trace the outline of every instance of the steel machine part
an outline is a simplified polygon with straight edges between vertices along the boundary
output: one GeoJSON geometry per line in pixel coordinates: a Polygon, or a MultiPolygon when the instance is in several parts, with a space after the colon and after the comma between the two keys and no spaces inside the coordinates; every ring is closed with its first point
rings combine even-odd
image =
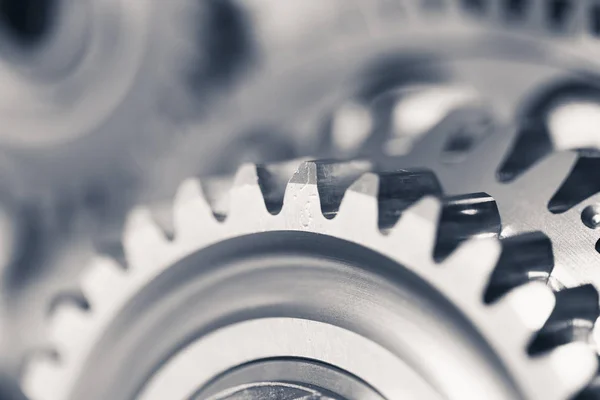
{"type": "Polygon", "coordinates": [[[80,293],[59,294],[49,323],[53,352],[31,356],[21,382],[31,400],[104,399],[248,399],[269,398],[362,399],[431,398],[566,399],[582,391],[596,373],[596,355],[587,342],[598,308],[598,293],[590,286],[553,293],[545,284],[553,265],[550,244],[543,236],[532,234],[500,241],[495,237],[500,226],[493,200],[482,194],[440,199],[424,195],[440,190],[436,178],[426,171],[402,171],[384,174],[372,173],[369,163],[356,161],[347,163],[305,162],[298,166],[242,166],[228,191],[222,181],[201,183],[194,179],[183,182],[173,203],[171,224],[142,207],[131,213],[123,238],[123,252],[96,258],[81,277],[80,293]],[[289,170],[295,171],[286,185],[289,170]]]}
{"type": "Polygon", "coordinates": [[[594,1],[335,1],[308,1],[292,6],[275,1],[257,0],[241,5],[254,27],[257,46],[265,54],[264,67],[251,74],[228,100],[215,109],[213,115],[193,130],[215,134],[215,149],[198,158],[199,135],[187,135],[169,158],[157,163],[153,176],[167,176],[157,186],[174,190],[173,185],[193,172],[210,170],[219,173],[233,168],[232,157],[221,157],[223,148],[231,148],[227,133],[265,130],[294,138],[298,154],[354,158],[359,154],[385,158],[384,168],[421,167],[436,169],[445,190],[452,194],[486,191],[498,201],[504,224],[504,236],[538,229],[552,238],[558,268],[555,273],[561,286],[570,286],[590,282],[600,284],[596,263],[599,259],[598,196],[591,197],[600,190],[593,173],[600,168],[594,146],[598,98],[598,3],[594,1]],[[463,110],[460,123],[444,120],[452,110],[463,110]],[[419,143],[425,133],[437,125],[436,136],[419,143]],[[540,160],[554,152],[572,150],[578,154],[561,154],[540,160]],[[484,136],[495,136],[486,145],[477,146],[484,136]],[[531,180],[517,178],[529,167],[531,180]],[[451,140],[441,143],[438,137],[446,135],[451,140]],[[459,160],[471,151],[478,154],[459,160]],[[310,19],[310,28],[302,22],[310,19]]]}
{"type": "Polygon", "coordinates": [[[497,201],[503,223],[502,236],[506,237],[525,232],[537,230],[543,232],[552,240],[556,265],[554,273],[560,285],[569,287],[583,283],[590,283],[600,287],[600,271],[597,267],[600,260],[597,243],[600,238],[595,220],[599,217],[595,206],[600,198],[594,186],[597,170],[593,167],[597,162],[596,156],[585,152],[564,150],[544,155],[529,166],[519,166],[516,173],[508,176],[503,172],[515,164],[515,154],[525,151],[524,147],[531,148],[530,155],[538,148],[531,143],[519,144],[524,125],[516,123],[491,122],[487,127],[487,134],[456,159],[448,156],[448,146],[458,135],[479,129],[474,123],[473,115],[483,115],[481,110],[472,109],[453,112],[431,131],[415,144],[410,154],[402,157],[379,157],[381,165],[391,169],[410,165],[430,168],[436,172],[446,192],[450,194],[459,193],[477,188],[490,194],[497,201]]]}

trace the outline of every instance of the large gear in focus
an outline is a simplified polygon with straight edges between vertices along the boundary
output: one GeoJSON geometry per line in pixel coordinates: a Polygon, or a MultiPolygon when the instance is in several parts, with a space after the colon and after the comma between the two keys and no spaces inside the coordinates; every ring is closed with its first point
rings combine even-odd
{"type": "Polygon", "coordinates": [[[200,182],[194,178],[182,184],[174,201],[171,221],[156,218],[149,207],[134,210],[124,231],[122,256],[96,258],[82,275],[80,293],[58,294],[49,322],[52,351],[31,356],[24,371],[23,388],[32,400],[114,399],[131,400],[210,398],[334,398],[567,399],[582,391],[597,371],[596,355],[586,342],[598,309],[598,293],[589,286],[553,293],[544,283],[553,267],[549,241],[535,233],[498,241],[499,222],[493,201],[481,194],[437,200],[423,195],[439,191],[439,184],[429,172],[403,170],[393,173],[371,173],[369,163],[358,162],[306,162],[291,170],[290,165],[242,166],[234,179],[200,182]],[[230,190],[222,190],[227,181],[233,182],[230,190]]]}
{"type": "MultiPolygon", "coordinates": [[[[227,99],[223,99],[202,124],[191,127],[187,136],[182,137],[171,156],[159,163],[153,176],[168,176],[164,185],[171,185],[193,172],[229,173],[236,169],[235,161],[223,156],[232,146],[228,134],[256,136],[257,132],[276,132],[291,139],[299,154],[319,156],[322,149],[317,136],[347,103],[368,103],[384,100],[390,90],[443,85],[453,89],[443,97],[468,101],[480,95],[490,99],[492,108],[504,116],[512,116],[523,101],[543,87],[572,79],[594,83],[599,68],[597,55],[599,48],[594,22],[595,1],[484,1],[436,0],[432,1],[344,0],[282,2],[266,0],[236,2],[253,30],[253,41],[260,61],[227,99]],[[201,140],[203,134],[216,139],[209,146],[201,140]],[[205,148],[200,158],[196,152],[201,146],[205,148]]],[[[255,139],[245,147],[260,147],[261,140],[255,139]]],[[[275,152],[260,153],[267,158],[275,152]]]]}
{"type": "MultiPolygon", "coordinates": [[[[297,4],[255,0],[242,6],[257,29],[255,39],[265,57],[263,68],[254,71],[229,101],[224,103],[196,130],[215,133],[215,148],[229,148],[228,132],[278,132],[294,139],[299,153],[327,157],[382,156],[383,142],[389,139],[388,147],[417,147],[411,156],[387,159],[385,167],[423,167],[436,169],[445,188],[451,194],[487,191],[498,201],[504,223],[504,236],[540,229],[552,238],[557,264],[555,285],[568,287],[589,282],[599,285],[598,268],[600,241],[596,228],[600,226],[599,183],[594,177],[600,166],[596,134],[588,127],[596,125],[600,101],[598,57],[600,22],[597,1],[368,1],[310,1],[297,4]],[[432,139],[421,145],[417,136],[442,121],[448,110],[483,104],[485,111],[465,118],[464,127],[445,120],[432,139]],[[443,144],[477,154],[455,165],[441,154],[439,135],[452,140],[443,144]],[[401,135],[394,136],[393,118],[400,119],[410,134],[408,146],[401,135]],[[488,144],[477,149],[476,142],[497,125],[501,127],[488,144]],[[589,121],[583,138],[570,140],[581,128],[582,120],[589,121]],[[418,126],[413,115],[423,115],[430,125],[418,126]],[[557,127],[574,126],[562,132],[549,132],[557,127]],[[586,119],[584,114],[591,108],[595,117],[586,119]],[[550,154],[568,148],[574,153],[550,154]],[[324,142],[317,141],[315,132],[321,132],[324,142]],[[397,104],[405,107],[398,113],[397,104]]],[[[170,186],[189,174],[212,168],[216,173],[231,169],[237,158],[221,157],[222,150],[214,150],[202,157],[196,157],[197,134],[184,138],[172,158],[158,163],[154,176],[176,177],[157,186],[170,186]]],[[[387,149],[385,155],[397,153],[398,148],[387,149]]]]}

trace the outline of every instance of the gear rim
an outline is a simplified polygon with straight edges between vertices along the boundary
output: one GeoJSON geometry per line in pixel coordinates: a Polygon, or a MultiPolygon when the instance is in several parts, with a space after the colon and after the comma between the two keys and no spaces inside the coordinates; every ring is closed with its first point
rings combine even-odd
{"type": "MultiPolygon", "coordinates": [[[[276,229],[319,232],[364,245],[379,253],[386,254],[405,265],[410,263],[399,259],[397,244],[391,240],[401,238],[414,245],[408,247],[413,254],[400,257],[419,259],[432,267],[414,271],[457,305],[496,349],[499,356],[512,372],[525,396],[536,399],[541,390],[547,390],[552,398],[565,398],[582,389],[595,370],[595,358],[588,346],[572,344],[531,359],[525,350],[529,340],[543,325],[552,308],[552,294],[541,284],[531,284],[513,290],[493,306],[483,304],[483,293],[500,251],[498,243],[495,239],[473,240],[465,243],[440,265],[452,265],[456,268],[435,268],[432,256],[435,228],[431,223],[439,211],[439,203],[431,199],[424,199],[404,213],[396,228],[386,235],[381,234],[377,226],[377,175],[368,174],[352,184],[342,200],[338,213],[331,220],[324,217],[320,205],[315,163],[304,163],[288,184],[281,212],[274,215],[267,210],[255,166],[243,167],[237,175],[231,193],[231,208],[224,222],[218,222],[203,197],[198,182],[190,181],[183,185],[176,198],[174,210],[175,238],[172,242],[167,241],[158,226],[153,223],[147,211],[139,210],[133,214],[124,238],[126,257],[131,268],[127,271],[120,270],[111,259],[99,259],[82,279],[82,290],[89,302],[90,309],[86,311],[69,302],[58,304],[51,326],[59,351],[64,356],[62,365],[43,357],[29,362],[23,382],[24,388],[33,389],[42,382],[57,383],[82,366],[88,352],[103,332],[103,327],[122,304],[150,279],[184,255],[228,237],[276,229]],[[524,311],[522,302],[529,294],[546,304],[530,312],[529,327],[520,326],[500,337],[495,329],[506,323],[504,319],[518,311],[524,311]],[[537,373],[554,377],[547,381],[559,386],[552,389],[532,384],[537,373]],[[589,372],[589,376],[566,368],[572,357],[580,360],[578,365],[589,372]],[[487,263],[478,262],[479,268],[471,269],[475,254],[488,254],[487,263]],[[200,227],[190,222],[190,215],[202,215],[207,225],[200,227]],[[468,282],[469,294],[457,284],[459,279],[468,282]],[[120,288],[113,294],[106,293],[103,287],[120,288]],[[365,241],[365,228],[369,225],[371,239],[365,241]],[[71,333],[74,326],[78,326],[76,343],[71,333]],[[352,208],[363,210],[359,214],[351,213],[352,208]],[[255,210],[257,214],[247,213],[248,208],[255,210]]],[[[51,398],[47,387],[32,397],[37,400],[51,398]]]]}

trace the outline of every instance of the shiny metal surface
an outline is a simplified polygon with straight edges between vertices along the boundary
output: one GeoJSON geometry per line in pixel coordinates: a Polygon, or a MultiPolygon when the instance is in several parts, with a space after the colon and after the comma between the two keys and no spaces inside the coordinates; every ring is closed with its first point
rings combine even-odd
{"type": "Polygon", "coordinates": [[[309,400],[332,399],[327,397],[316,391],[294,385],[282,383],[267,382],[262,384],[243,386],[232,390],[214,397],[215,400],[243,400],[266,399],[281,399],[285,400],[292,399],[311,399],[309,400]]]}
{"type": "MultiPolygon", "coordinates": [[[[164,398],[186,399],[229,370],[258,361],[276,358],[314,360],[348,372],[384,398],[489,398],[564,399],[576,393],[590,381],[597,367],[593,350],[585,343],[575,343],[551,328],[561,324],[572,326],[571,317],[591,318],[579,311],[587,303],[592,311],[598,307],[596,290],[555,297],[547,287],[536,282],[507,284],[515,270],[529,271],[520,255],[523,246],[547,254],[548,247],[529,245],[536,236],[506,244],[493,237],[478,237],[479,229],[439,264],[433,259],[437,236],[455,235],[453,230],[438,229],[435,220],[447,210],[473,216],[473,226],[488,226],[484,211],[490,202],[478,199],[444,203],[428,197],[397,214],[401,217],[384,235],[378,227],[377,209],[395,205],[393,199],[402,199],[402,191],[385,189],[401,187],[411,173],[367,174],[354,163],[307,162],[300,165],[282,192],[280,175],[290,166],[241,167],[228,194],[230,202],[225,219],[217,220],[195,179],[182,184],[173,206],[174,237],[170,241],[145,209],[134,210],[124,234],[125,270],[109,257],[100,257],[86,269],[80,284],[87,308],[69,298],[59,298],[50,321],[51,338],[61,362],[41,354],[28,363],[22,385],[33,400],[164,398]],[[491,290],[501,295],[484,302],[485,293],[491,290]]],[[[532,274],[541,264],[530,264],[532,274]]]]}
{"type": "Polygon", "coordinates": [[[388,157],[380,163],[391,169],[409,166],[429,167],[436,172],[446,193],[462,193],[476,189],[487,193],[496,200],[502,220],[502,236],[508,237],[520,233],[538,230],[544,232],[552,241],[556,267],[553,274],[560,285],[570,287],[583,283],[600,284],[600,271],[597,267],[600,257],[595,247],[599,235],[594,229],[594,206],[597,202],[597,194],[582,195],[567,183],[574,177],[580,182],[579,189],[583,186],[586,179],[594,179],[595,172],[590,169],[584,170],[577,167],[583,162],[594,159],[573,151],[562,151],[547,155],[509,181],[502,181],[502,169],[518,139],[519,125],[498,122],[493,130],[469,150],[463,153],[460,160],[453,162],[444,157],[445,148],[456,132],[469,130],[470,114],[481,112],[465,110],[452,113],[425,137],[416,143],[411,153],[403,157],[388,157]]]}

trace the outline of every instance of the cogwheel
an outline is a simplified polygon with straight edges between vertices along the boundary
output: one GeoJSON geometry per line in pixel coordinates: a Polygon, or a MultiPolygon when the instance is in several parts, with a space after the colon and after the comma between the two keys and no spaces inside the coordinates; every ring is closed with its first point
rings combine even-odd
{"type": "MultiPolygon", "coordinates": [[[[11,300],[2,303],[11,319],[8,325],[25,347],[39,336],[38,326],[50,293],[72,286],[83,262],[98,244],[120,235],[122,222],[146,176],[147,166],[156,154],[164,150],[181,125],[187,123],[191,107],[197,113],[204,107],[209,93],[226,85],[234,78],[246,53],[246,36],[243,22],[228,0],[0,0],[0,87],[0,161],[2,165],[0,184],[0,205],[12,219],[1,222],[11,228],[4,241],[6,257],[2,259],[2,290],[11,300]]],[[[14,343],[12,348],[3,352],[0,368],[18,352],[21,346],[14,343]]]]}
{"type": "MultiPolygon", "coordinates": [[[[394,137],[386,144],[386,152],[397,155],[416,145],[412,155],[390,160],[384,166],[433,168],[440,177],[445,190],[452,194],[487,191],[499,202],[506,235],[540,229],[551,237],[556,255],[555,284],[571,287],[581,283],[600,282],[600,272],[595,268],[600,242],[596,229],[600,224],[600,185],[594,175],[600,168],[597,133],[589,128],[598,125],[600,97],[598,58],[600,30],[600,4],[596,1],[487,1],[483,0],[395,1],[307,1],[302,4],[257,0],[242,6],[256,30],[255,38],[265,57],[265,67],[250,77],[233,98],[197,129],[207,132],[279,131],[292,137],[305,154],[354,158],[376,146],[379,157],[382,143],[401,120],[404,137],[394,137]],[[484,113],[466,111],[466,127],[444,127],[453,144],[432,136],[419,145],[417,138],[441,121],[449,110],[483,104],[484,113]],[[492,130],[488,110],[492,110],[492,120],[504,125],[488,144],[484,144],[468,159],[451,166],[440,154],[444,145],[470,149],[472,142],[492,130]],[[564,125],[565,115],[571,115],[567,125],[590,120],[581,116],[592,104],[594,119],[562,133],[553,131],[564,125]],[[540,161],[554,149],[585,148],[577,153],[561,153],[540,161]],[[315,132],[321,132],[326,146],[315,139],[315,132]],[[589,133],[570,141],[584,129],[589,133]],[[504,160],[514,143],[514,153],[504,160]],[[528,176],[518,176],[529,167],[528,176]]],[[[157,173],[176,178],[170,184],[210,165],[223,166],[222,151],[206,147],[206,157],[197,157],[193,134],[169,159],[157,164],[157,173]]],[[[214,146],[229,148],[228,135],[216,135],[214,146]]]]}
{"type": "MultiPolygon", "coordinates": [[[[469,136],[471,132],[481,133],[481,125],[474,122],[487,112],[479,109],[461,109],[451,113],[431,131],[415,143],[410,153],[402,157],[382,157],[379,162],[386,168],[397,168],[402,166],[427,167],[436,172],[445,191],[450,194],[476,189],[490,194],[497,201],[503,225],[502,237],[530,231],[541,231],[552,240],[556,267],[553,273],[555,285],[570,287],[589,282],[600,288],[600,271],[596,268],[600,255],[599,237],[594,220],[598,215],[596,205],[600,199],[600,188],[596,188],[598,158],[575,151],[559,151],[551,153],[538,143],[524,142],[522,132],[533,128],[522,121],[510,123],[490,120],[485,129],[487,133],[467,150],[463,149],[458,157],[451,155],[449,150],[458,135],[469,136]],[[531,166],[523,165],[519,155],[525,145],[529,150],[529,155],[536,158],[531,166]],[[506,179],[506,170],[519,171],[511,175],[510,179],[506,179]]],[[[543,125],[536,125],[535,132],[543,130],[543,125]]]]}
{"type": "Polygon", "coordinates": [[[440,191],[434,175],[420,170],[381,174],[371,173],[369,163],[357,161],[347,163],[303,162],[286,185],[290,164],[258,167],[248,164],[239,170],[229,191],[222,191],[226,181],[185,181],[175,197],[171,224],[158,221],[147,207],[133,211],[123,236],[123,258],[98,257],[82,275],[80,295],[58,296],[50,321],[51,353],[33,355],[26,364],[21,385],[32,400],[111,399],[269,398],[332,398],[567,399],[581,391],[594,376],[597,366],[595,352],[585,343],[574,343],[573,326],[585,338],[598,312],[598,294],[591,286],[561,291],[555,296],[543,282],[552,268],[548,241],[536,233],[500,241],[493,236],[500,226],[492,199],[483,194],[440,200],[421,195],[440,191]]]}
{"type": "Polygon", "coordinates": [[[130,193],[144,167],[155,154],[165,147],[170,139],[167,134],[176,134],[184,120],[174,113],[193,104],[197,114],[211,90],[227,82],[234,73],[239,60],[232,55],[245,56],[243,24],[228,1],[177,0],[173,1],[85,0],[3,0],[0,4],[0,45],[3,55],[0,65],[0,117],[2,121],[0,140],[3,152],[16,164],[19,181],[23,183],[21,196],[26,201],[61,203],[66,198],[84,199],[112,187],[118,187],[120,200],[130,193]],[[227,29],[228,35],[222,34],[221,29],[227,29]]]}
{"type": "MultiPolygon", "coordinates": [[[[294,1],[253,0],[237,2],[253,32],[254,45],[262,60],[227,98],[211,110],[211,117],[190,128],[191,134],[178,141],[177,150],[165,156],[151,176],[167,176],[166,187],[198,171],[213,173],[230,173],[235,167],[229,157],[222,157],[232,146],[227,133],[277,132],[290,138],[298,155],[329,157],[318,134],[323,131],[348,151],[342,154],[351,156],[366,136],[361,133],[361,126],[372,127],[363,118],[350,124],[340,123],[348,107],[386,101],[389,96],[401,96],[410,91],[442,86],[446,90],[442,100],[451,104],[472,102],[482,96],[490,100],[490,106],[502,115],[511,115],[522,99],[551,83],[578,78],[585,82],[594,81],[598,66],[597,3],[592,1],[498,1],[440,0],[436,1],[398,0],[326,0],[294,1]],[[200,133],[208,134],[216,139],[210,144],[200,142],[200,133]]],[[[256,162],[268,161],[274,155],[267,150],[256,162]]],[[[252,145],[258,147],[261,140],[252,145]]]]}

